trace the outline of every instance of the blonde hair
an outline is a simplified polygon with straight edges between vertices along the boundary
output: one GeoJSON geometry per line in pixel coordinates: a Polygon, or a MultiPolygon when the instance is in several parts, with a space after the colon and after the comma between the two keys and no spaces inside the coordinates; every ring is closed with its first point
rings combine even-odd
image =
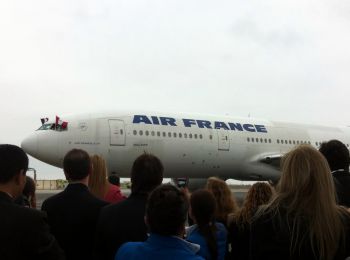
{"type": "Polygon", "coordinates": [[[226,183],[226,182],[216,177],[210,177],[209,179],[208,177],[206,188],[214,195],[217,205],[215,213],[215,219],[221,222],[226,225],[228,220],[228,215],[237,211],[238,209],[237,203],[230,189],[226,183]]]}
{"type": "Polygon", "coordinates": [[[342,219],[347,212],[344,208],[337,206],[336,201],[334,184],[328,164],[325,158],[315,149],[308,145],[301,145],[292,150],[284,156],[281,163],[282,169],[282,174],[279,182],[276,188],[276,194],[267,206],[262,208],[258,213],[256,218],[268,211],[281,222],[287,222],[291,236],[290,253],[300,250],[303,241],[310,241],[311,247],[315,256],[319,255],[319,259],[333,259],[341,241],[344,241],[344,225],[342,219]],[[279,210],[283,208],[287,215],[281,215],[279,210]],[[309,228],[305,231],[305,225],[309,228]]]}
{"type": "Polygon", "coordinates": [[[100,156],[98,155],[94,155],[92,156],[91,157],[91,162],[93,166],[93,169],[89,177],[88,187],[89,187],[91,193],[95,195],[97,197],[101,199],[103,199],[105,195],[107,192],[109,185],[107,178],[107,169],[105,160],[100,156]]]}

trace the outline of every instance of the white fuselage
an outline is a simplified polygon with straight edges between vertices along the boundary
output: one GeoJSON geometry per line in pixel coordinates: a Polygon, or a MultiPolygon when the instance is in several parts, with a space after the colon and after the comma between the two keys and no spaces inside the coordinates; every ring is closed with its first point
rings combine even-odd
{"type": "Polygon", "coordinates": [[[135,113],[117,113],[76,116],[63,118],[68,122],[67,130],[59,131],[54,129],[38,130],[22,142],[22,147],[27,153],[40,160],[55,166],[62,167],[63,158],[66,152],[74,148],[84,149],[90,154],[98,154],[104,157],[108,165],[109,173],[116,173],[122,177],[129,177],[131,167],[135,159],[144,152],[152,153],[161,159],[165,169],[164,176],[171,178],[181,177],[196,178],[206,178],[212,176],[218,176],[225,179],[232,178],[242,180],[276,180],[279,176],[279,160],[285,153],[298,144],[305,143],[318,147],[321,142],[333,139],[337,139],[343,142],[349,147],[350,139],[350,127],[336,127],[318,126],[276,122],[249,118],[238,118],[190,115],[175,115],[139,112],[135,113]]]}

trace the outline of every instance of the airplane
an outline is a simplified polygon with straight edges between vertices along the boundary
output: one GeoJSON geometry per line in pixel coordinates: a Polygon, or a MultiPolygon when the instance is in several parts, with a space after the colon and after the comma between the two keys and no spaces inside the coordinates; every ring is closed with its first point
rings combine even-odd
{"type": "Polygon", "coordinates": [[[189,179],[192,187],[204,185],[208,177],[215,176],[224,179],[233,179],[247,181],[266,181],[277,182],[280,175],[280,161],[283,155],[294,147],[300,144],[309,144],[317,148],[322,142],[337,138],[349,147],[350,139],[350,127],[323,126],[291,123],[249,118],[236,118],[225,116],[177,114],[137,111],[115,112],[76,115],[64,117],[65,127],[54,121],[44,123],[32,134],[23,140],[21,146],[25,152],[38,159],[49,164],[62,168],[64,155],[73,148],[78,148],[87,151],[90,155],[97,154],[101,155],[107,162],[109,174],[116,174],[121,177],[130,177],[130,173],[133,162],[140,155],[145,152],[153,154],[160,158],[164,166],[164,177],[173,179],[184,178],[189,179]]]}

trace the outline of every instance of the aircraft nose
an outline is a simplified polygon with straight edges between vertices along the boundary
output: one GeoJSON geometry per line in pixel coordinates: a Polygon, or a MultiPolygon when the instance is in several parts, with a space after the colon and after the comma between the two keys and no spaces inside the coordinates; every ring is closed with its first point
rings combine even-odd
{"type": "Polygon", "coordinates": [[[21,146],[24,151],[32,156],[36,156],[38,152],[38,143],[37,136],[34,134],[29,136],[22,141],[21,146]]]}

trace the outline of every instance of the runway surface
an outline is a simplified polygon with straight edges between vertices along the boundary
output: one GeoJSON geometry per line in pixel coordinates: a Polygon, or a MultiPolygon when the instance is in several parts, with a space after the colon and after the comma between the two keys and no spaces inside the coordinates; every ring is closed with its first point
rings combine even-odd
{"type": "MultiPolygon", "coordinates": [[[[37,190],[36,192],[37,204],[37,208],[40,209],[42,204],[44,200],[62,191],[63,190],[37,190]]],[[[247,191],[245,190],[240,189],[238,190],[232,190],[232,191],[234,195],[237,200],[238,204],[241,205],[243,201],[247,191]]],[[[130,192],[130,189],[122,189],[122,193],[127,196],[129,196],[130,192]]]]}

